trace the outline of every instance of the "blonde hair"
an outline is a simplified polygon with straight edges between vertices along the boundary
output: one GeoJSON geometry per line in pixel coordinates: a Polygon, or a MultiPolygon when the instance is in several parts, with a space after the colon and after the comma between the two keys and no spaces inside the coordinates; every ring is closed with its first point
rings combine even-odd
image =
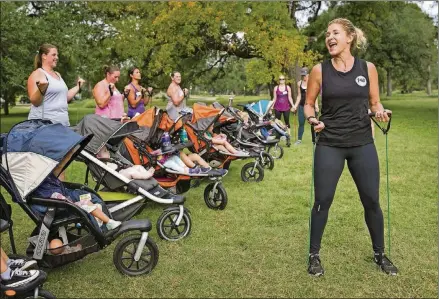
{"type": "Polygon", "coordinates": [[[34,59],[34,68],[35,70],[42,67],[42,55],[45,54],[49,54],[50,50],[51,49],[55,48],[56,49],[57,47],[51,44],[45,43],[40,46],[38,51],[34,59]]]}
{"type": "Polygon", "coordinates": [[[357,49],[360,50],[366,50],[367,46],[367,40],[362,30],[354,26],[352,22],[350,20],[343,18],[338,18],[333,20],[328,23],[328,27],[333,24],[338,24],[342,26],[345,31],[348,35],[353,37],[353,38],[350,49],[353,50],[357,49]]]}

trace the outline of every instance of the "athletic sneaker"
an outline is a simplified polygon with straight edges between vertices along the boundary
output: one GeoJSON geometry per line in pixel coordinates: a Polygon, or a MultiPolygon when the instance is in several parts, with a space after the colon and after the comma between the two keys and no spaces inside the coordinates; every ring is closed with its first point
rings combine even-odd
{"type": "Polygon", "coordinates": [[[199,166],[196,166],[192,168],[189,168],[189,174],[199,174],[201,170],[199,166]]]}
{"type": "Polygon", "coordinates": [[[374,256],[374,260],[376,264],[380,267],[382,271],[389,275],[397,275],[398,271],[397,267],[390,261],[384,253],[375,253],[374,256]]]}
{"type": "Polygon", "coordinates": [[[211,170],[213,169],[210,167],[208,167],[204,168],[206,167],[200,167],[200,173],[204,174],[207,173],[211,170]]]}
{"type": "Polygon", "coordinates": [[[297,140],[294,144],[295,145],[299,145],[303,142],[301,140],[297,140]]]}
{"type": "Polygon", "coordinates": [[[37,265],[37,261],[33,260],[15,259],[10,259],[8,265],[11,270],[17,269],[24,270],[30,269],[36,266],[37,265]]]}
{"type": "Polygon", "coordinates": [[[2,279],[2,283],[4,286],[11,287],[17,287],[28,283],[38,278],[40,274],[40,270],[32,270],[26,271],[18,269],[16,269],[11,272],[11,275],[10,279],[2,279]]]}
{"type": "Polygon", "coordinates": [[[311,275],[318,277],[323,275],[324,274],[324,270],[320,259],[319,254],[310,254],[309,259],[308,273],[311,275]]]}
{"type": "Polygon", "coordinates": [[[108,230],[112,230],[117,228],[118,227],[122,224],[122,222],[111,219],[110,219],[108,223],[106,223],[106,227],[108,230]]]}

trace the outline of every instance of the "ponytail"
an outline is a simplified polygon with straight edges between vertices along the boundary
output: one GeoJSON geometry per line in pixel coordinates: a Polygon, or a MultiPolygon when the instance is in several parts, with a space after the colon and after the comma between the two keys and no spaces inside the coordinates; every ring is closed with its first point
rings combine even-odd
{"type": "Polygon", "coordinates": [[[35,70],[42,67],[42,55],[45,54],[49,54],[51,48],[52,49],[57,47],[51,44],[45,43],[40,46],[38,51],[34,59],[34,68],[35,70]]]}

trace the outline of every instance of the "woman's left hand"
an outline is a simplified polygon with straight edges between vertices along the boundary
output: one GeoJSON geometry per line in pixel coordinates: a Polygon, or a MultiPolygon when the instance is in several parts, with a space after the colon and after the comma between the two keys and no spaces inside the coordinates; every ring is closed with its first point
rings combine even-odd
{"type": "Polygon", "coordinates": [[[77,82],[78,87],[81,87],[86,81],[80,77],[78,77],[77,82]]]}
{"type": "Polygon", "coordinates": [[[390,119],[389,114],[393,113],[392,112],[391,110],[380,110],[382,111],[377,111],[375,114],[375,119],[376,117],[377,121],[384,122],[388,122],[390,119]]]}
{"type": "Polygon", "coordinates": [[[121,123],[124,123],[130,120],[130,118],[126,115],[128,114],[124,113],[121,119],[121,123]]]}

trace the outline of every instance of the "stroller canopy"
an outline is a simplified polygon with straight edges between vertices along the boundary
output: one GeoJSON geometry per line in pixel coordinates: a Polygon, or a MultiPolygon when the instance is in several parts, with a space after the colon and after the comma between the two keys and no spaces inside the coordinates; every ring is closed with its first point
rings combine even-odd
{"type": "Polygon", "coordinates": [[[118,121],[113,120],[94,114],[88,114],[76,126],[72,128],[74,131],[83,136],[93,134],[93,137],[86,147],[86,149],[96,155],[105,145],[107,143],[113,146],[118,146],[126,136],[138,131],[139,127],[136,122],[127,122],[122,124],[118,121]]]}
{"type": "MultiPolygon", "coordinates": [[[[77,134],[68,128],[60,124],[53,124],[48,120],[29,120],[20,123],[14,126],[7,135],[6,139],[3,143],[2,160],[2,166],[8,172],[12,179],[12,183],[23,199],[40,185],[44,180],[64,158],[70,150],[80,145],[79,149],[83,148],[90,139],[77,134]]],[[[66,168],[73,158],[74,154],[65,165],[66,168]]]]}
{"type": "MultiPolygon", "coordinates": [[[[192,122],[194,127],[201,131],[202,130],[206,130],[213,122],[216,116],[220,114],[222,109],[213,107],[214,106],[209,106],[201,105],[196,103],[193,105],[193,109],[192,122]]],[[[222,122],[226,121],[229,117],[223,114],[218,120],[218,122],[222,122]]]]}
{"type": "Polygon", "coordinates": [[[267,100],[260,100],[260,101],[253,103],[245,105],[246,108],[251,112],[257,115],[258,116],[262,117],[266,115],[268,113],[270,105],[271,105],[271,101],[267,100]]]}

